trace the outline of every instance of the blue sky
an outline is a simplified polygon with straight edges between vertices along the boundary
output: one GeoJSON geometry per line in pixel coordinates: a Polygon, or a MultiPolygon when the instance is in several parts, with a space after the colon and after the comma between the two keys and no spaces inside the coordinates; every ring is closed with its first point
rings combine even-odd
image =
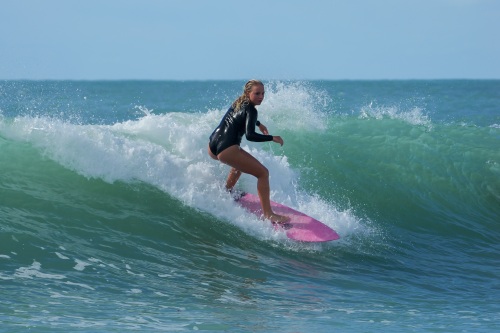
{"type": "Polygon", "coordinates": [[[3,0],[0,12],[0,79],[73,79],[78,80],[111,79],[195,80],[260,78],[266,80],[323,79],[330,80],[353,79],[500,79],[500,0],[254,0],[250,1],[226,0],[3,0]]]}

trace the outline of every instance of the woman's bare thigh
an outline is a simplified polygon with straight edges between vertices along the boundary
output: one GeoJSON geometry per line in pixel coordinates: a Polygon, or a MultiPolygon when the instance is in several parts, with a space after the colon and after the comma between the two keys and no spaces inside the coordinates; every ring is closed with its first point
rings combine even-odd
{"type": "Polygon", "coordinates": [[[250,174],[258,178],[268,172],[266,168],[255,158],[250,154],[244,150],[237,145],[233,145],[222,152],[217,156],[220,161],[236,169],[245,173],[250,174]]]}

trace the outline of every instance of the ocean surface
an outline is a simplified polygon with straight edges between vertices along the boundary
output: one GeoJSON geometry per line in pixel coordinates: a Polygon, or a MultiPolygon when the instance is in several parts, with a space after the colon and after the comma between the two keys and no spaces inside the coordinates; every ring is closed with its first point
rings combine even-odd
{"type": "MultiPolygon", "coordinates": [[[[242,146],[270,169],[272,199],[307,213],[337,230],[340,240],[312,245],[288,240],[284,234],[238,207],[223,189],[228,167],[207,157],[207,139],[233,100],[241,93],[244,81],[165,82],[161,81],[0,81],[0,332],[175,332],[179,331],[250,332],[497,332],[500,328],[500,81],[445,80],[435,81],[266,81],[266,98],[259,108],[259,120],[275,135],[282,136],[286,144],[242,142],[242,146]]],[[[256,194],[256,179],[244,174],[237,187],[256,194]]]]}

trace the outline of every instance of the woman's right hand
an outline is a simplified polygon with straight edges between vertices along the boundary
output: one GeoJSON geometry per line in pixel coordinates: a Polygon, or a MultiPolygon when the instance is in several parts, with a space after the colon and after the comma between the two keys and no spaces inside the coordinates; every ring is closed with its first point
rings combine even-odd
{"type": "Polygon", "coordinates": [[[279,143],[282,147],[284,143],[284,142],[282,138],[279,136],[273,136],[273,142],[279,143]]]}

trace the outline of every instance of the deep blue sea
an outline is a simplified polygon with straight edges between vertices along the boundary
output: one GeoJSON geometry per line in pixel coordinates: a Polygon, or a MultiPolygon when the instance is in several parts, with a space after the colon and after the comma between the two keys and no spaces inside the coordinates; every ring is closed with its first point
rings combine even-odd
{"type": "MultiPolygon", "coordinates": [[[[0,81],[0,332],[175,332],[179,331],[240,332],[499,332],[500,320],[500,81],[440,80],[429,81],[267,81],[265,101],[258,107],[260,120],[272,134],[282,136],[285,144],[242,142],[242,146],[270,169],[272,199],[307,213],[335,229],[341,239],[316,245],[295,242],[237,206],[223,188],[228,167],[209,158],[206,152],[208,137],[232,102],[241,92],[245,81],[0,81]]],[[[256,179],[244,174],[237,186],[244,191],[256,193],[256,179]]]]}

